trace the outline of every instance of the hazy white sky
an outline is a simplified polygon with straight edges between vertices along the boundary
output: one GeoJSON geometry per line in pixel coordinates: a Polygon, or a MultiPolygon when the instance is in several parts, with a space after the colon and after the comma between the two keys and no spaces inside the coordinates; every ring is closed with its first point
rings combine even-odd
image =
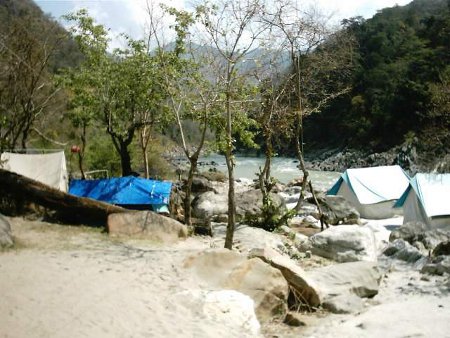
{"type": "MultiPolygon", "coordinates": [[[[119,33],[125,33],[135,38],[141,37],[146,19],[146,0],[35,0],[45,13],[49,13],[58,20],[63,15],[77,10],[81,8],[87,8],[91,16],[106,27],[111,29],[110,36],[113,37],[119,33]]],[[[413,0],[305,0],[316,5],[327,13],[333,13],[335,18],[340,21],[342,19],[360,15],[366,18],[370,18],[380,9],[397,5],[401,6],[411,2],[413,0]]],[[[148,0],[150,2],[161,2],[171,6],[181,8],[190,4],[192,0],[148,0]]]]}

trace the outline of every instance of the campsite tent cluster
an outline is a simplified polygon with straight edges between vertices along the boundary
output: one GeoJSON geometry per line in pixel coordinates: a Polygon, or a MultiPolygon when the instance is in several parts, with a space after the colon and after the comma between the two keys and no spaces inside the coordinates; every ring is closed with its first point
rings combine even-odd
{"type": "MultiPolygon", "coordinates": [[[[341,195],[354,205],[363,218],[374,219],[388,218],[403,212],[405,223],[412,221],[419,221],[431,228],[450,226],[450,174],[418,174],[412,179],[398,166],[383,166],[379,167],[352,169],[347,169],[328,192],[329,195],[341,195]]],[[[22,154],[6,152],[1,155],[0,167],[7,170],[26,176],[56,189],[81,197],[86,197],[134,209],[151,209],[158,212],[169,212],[168,207],[172,183],[133,177],[127,177],[96,180],[72,180],[69,186],[65,157],[63,151],[44,154],[22,154]]]]}
{"type": "Polygon", "coordinates": [[[354,205],[362,217],[372,219],[388,218],[398,214],[404,214],[403,224],[413,221],[421,222],[430,228],[450,227],[450,174],[418,174],[412,179],[398,166],[382,166],[366,168],[347,169],[328,192],[329,195],[341,195],[354,205]]]}

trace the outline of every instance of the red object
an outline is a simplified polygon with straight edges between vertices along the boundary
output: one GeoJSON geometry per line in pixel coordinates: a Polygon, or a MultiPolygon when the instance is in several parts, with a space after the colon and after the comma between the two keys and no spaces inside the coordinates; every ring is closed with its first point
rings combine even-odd
{"type": "Polygon", "coordinates": [[[79,146],[75,145],[74,144],[71,148],[71,152],[74,153],[79,153],[81,149],[80,148],[79,146]]]}

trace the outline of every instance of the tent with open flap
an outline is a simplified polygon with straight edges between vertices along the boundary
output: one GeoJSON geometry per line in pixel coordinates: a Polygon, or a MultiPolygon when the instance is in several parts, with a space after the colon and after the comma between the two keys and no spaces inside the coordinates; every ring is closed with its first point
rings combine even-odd
{"type": "Polygon", "coordinates": [[[392,217],[402,211],[393,207],[395,203],[407,188],[409,183],[409,177],[398,164],[393,166],[384,166],[361,168],[347,169],[328,192],[327,195],[338,195],[342,196],[350,202],[358,211],[361,217],[371,219],[380,219],[392,217]]]}
{"type": "Polygon", "coordinates": [[[418,173],[410,182],[408,187],[404,193],[396,203],[394,207],[403,207],[404,220],[404,224],[415,221],[424,223],[429,229],[442,228],[446,227],[450,229],[450,174],[428,174],[418,173]]]}

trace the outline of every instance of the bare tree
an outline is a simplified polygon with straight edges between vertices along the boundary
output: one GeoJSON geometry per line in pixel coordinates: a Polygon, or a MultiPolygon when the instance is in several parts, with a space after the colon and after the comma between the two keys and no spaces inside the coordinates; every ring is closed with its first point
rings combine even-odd
{"type": "Polygon", "coordinates": [[[50,61],[52,56],[63,39],[59,26],[55,23],[43,23],[40,19],[28,14],[23,16],[9,18],[4,29],[0,36],[0,150],[7,148],[13,149],[20,145],[23,149],[27,149],[27,142],[36,121],[47,112],[59,90],[54,84],[53,78],[48,70],[50,61]]]}
{"type": "MultiPolygon", "coordinates": [[[[233,153],[234,147],[233,133],[236,129],[236,115],[245,114],[248,108],[250,93],[245,91],[246,80],[239,70],[239,65],[244,62],[249,53],[255,46],[257,40],[264,30],[266,26],[258,24],[257,17],[264,7],[262,2],[258,0],[253,1],[231,0],[218,0],[212,6],[207,2],[197,8],[201,22],[212,47],[216,49],[218,58],[222,66],[215,69],[221,72],[216,85],[221,88],[221,94],[223,98],[222,107],[225,117],[224,122],[224,137],[222,147],[225,156],[228,172],[228,222],[225,243],[225,248],[232,249],[235,221],[235,214],[236,210],[235,199],[234,172],[235,161],[233,153]]],[[[242,124],[238,127],[245,129],[242,124]]]]}
{"type": "Polygon", "coordinates": [[[291,62],[291,75],[289,79],[292,90],[286,98],[286,104],[292,108],[293,132],[297,157],[299,161],[299,167],[303,174],[302,190],[296,207],[298,211],[304,200],[304,194],[308,184],[312,187],[309,183],[309,174],[304,160],[303,123],[304,118],[314,113],[319,112],[335,98],[348,92],[351,88],[347,85],[353,65],[353,39],[347,32],[333,30],[327,23],[328,19],[312,8],[303,11],[287,1],[276,2],[275,6],[267,11],[262,19],[271,26],[271,31],[279,40],[290,55],[291,62]]]}

